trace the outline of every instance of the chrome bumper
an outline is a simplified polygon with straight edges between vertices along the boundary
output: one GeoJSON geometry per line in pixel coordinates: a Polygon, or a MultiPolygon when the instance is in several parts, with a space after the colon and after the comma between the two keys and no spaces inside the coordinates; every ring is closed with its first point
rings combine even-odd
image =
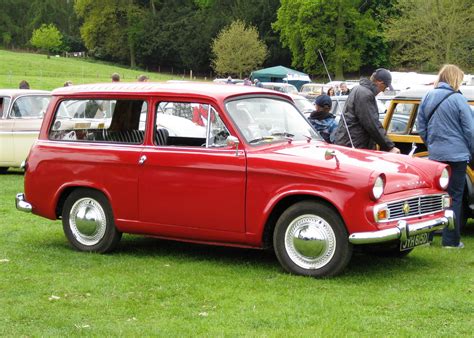
{"type": "Polygon", "coordinates": [[[388,229],[370,232],[362,232],[354,233],[349,236],[349,242],[353,244],[372,244],[385,242],[395,240],[405,241],[407,237],[419,234],[427,233],[442,229],[447,226],[450,230],[454,229],[454,212],[451,210],[445,210],[444,217],[422,222],[411,224],[403,220],[399,221],[396,227],[388,229]]]}
{"type": "Polygon", "coordinates": [[[23,193],[18,193],[16,196],[16,208],[21,211],[27,212],[31,212],[32,210],[32,206],[30,203],[26,202],[25,197],[23,193]]]}

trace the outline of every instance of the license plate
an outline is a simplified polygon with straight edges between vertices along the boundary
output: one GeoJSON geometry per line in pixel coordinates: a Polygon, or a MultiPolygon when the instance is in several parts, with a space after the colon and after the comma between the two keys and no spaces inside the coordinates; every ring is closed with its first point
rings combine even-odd
{"type": "Polygon", "coordinates": [[[415,235],[413,236],[409,236],[405,241],[401,241],[400,244],[400,251],[408,250],[414,247],[419,246],[425,244],[429,242],[429,235],[428,233],[424,233],[422,234],[415,235]]]}

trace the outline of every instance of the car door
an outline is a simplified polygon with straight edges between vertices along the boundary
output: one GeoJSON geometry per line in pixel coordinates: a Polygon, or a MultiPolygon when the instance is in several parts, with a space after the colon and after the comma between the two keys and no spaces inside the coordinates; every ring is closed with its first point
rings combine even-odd
{"type": "Polygon", "coordinates": [[[9,104],[11,101],[11,97],[7,96],[1,96],[0,99],[1,103],[0,116],[0,167],[6,167],[10,166],[14,164],[13,159],[14,155],[13,146],[13,139],[12,132],[13,128],[14,120],[9,117],[9,104]]]}
{"type": "Polygon", "coordinates": [[[245,229],[245,199],[246,161],[244,151],[226,145],[226,138],[230,134],[213,106],[192,102],[160,102],[155,110],[155,133],[162,135],[155,138],[153,146],[145,149],[142,158],[143,162],[139,181],[140,209],[140,220],[157,228],[155,229],[160,235],[187,237],[198,239],[202,236],[208,240],[203,230],[209,230],[223,234],[228,233],[243,233],[245,229]]]}
{"type": "Polygon", "coordinates": [[[44,95],[24,95],[17,98],[13,103],[10,112],[10,117],[13,122],[13,128],[12,132],[13,140],[13,162],[16,164],[20,164],[27,156],[32,145],[37,138],[40,130],[43,118],[50,100],[50,96],[44,95]]]}

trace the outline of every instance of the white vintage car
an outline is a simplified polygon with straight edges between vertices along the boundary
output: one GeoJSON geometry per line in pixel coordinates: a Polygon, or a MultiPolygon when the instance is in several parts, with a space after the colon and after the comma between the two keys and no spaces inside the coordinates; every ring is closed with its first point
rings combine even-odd
{"type": "Polygon", "coordinates": [[[0,173],[6,172],[9,167],[19,167],[21,162],[25,160],[32,144],[37,139],[44,115],[51,97],[49,91],[16,89],[0,89],[0,173]]]}

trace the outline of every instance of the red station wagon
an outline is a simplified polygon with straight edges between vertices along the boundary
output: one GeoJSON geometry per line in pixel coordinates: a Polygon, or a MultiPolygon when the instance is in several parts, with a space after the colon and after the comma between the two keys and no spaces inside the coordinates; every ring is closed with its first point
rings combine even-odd
{"type": "Polygon", "coordinates": [[[75,249],[90,252],[107,252],[117,246],[123,232],[184,241],[262,249],[273,248],[282,267],[290,273],[318,277],[336,275],[344,269],[350,260],[354,248],[362,248],[404,257],[416,246],[428,243],[429,232],[453,226],[453,213],[449,209],[451,201],[445,190],[450,179],[447,165],[423,159],[374,151],[358,150],[324,143],[286,94],[255,87],[190,83],[170,84],[148,83],[119,83],[75,86],[55,89],[38,139],[31,150],[25,166],[24,192],[16,196],[17,208],[52,220],[61,219],[66,237],[75,249]]]}

